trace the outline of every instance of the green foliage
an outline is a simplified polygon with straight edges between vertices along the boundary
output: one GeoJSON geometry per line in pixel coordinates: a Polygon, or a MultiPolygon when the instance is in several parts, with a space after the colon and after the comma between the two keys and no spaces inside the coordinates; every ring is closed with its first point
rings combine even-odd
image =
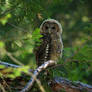
{"type": "Polygon", "coordinates": [[[91,62],[92,60],[92,44],[91,46],[89,45],[85,45],[87,46],[83,46],[82,49],[81,47],[78,53],[73,57],[74,60],[83,61],[87,61],[91,62]]]}
{"type": "MultiPolygon", "coordinates": [[[[12,74],[5,75],[7,76],[5,77],[11,78],[15,78],[21,76],[21,74],[22,72],[28,74],[29,68],[30,70],[29,66],[23,66],[25,67],[20,68],[22,67],[15,69],[17,68],[13,69],[12,70],[12,74]]],[[[11,70],[10,69],[10,71],[11,71],[11,70]]]]}
{"type": "Polygon", "coordinates": [[[11,14],[7,14],[7,15],[0,19],[0,22],[3,24],[1,25],[5,25],[8,21],[9,18],[11,18],[11,14]]]}
{"type": "MultiPolygon", "coordinates": [[[[37,28],[34,32],[33,30],[32,37],[33,41],[34,41],[36,46],[39,46],[41,41],[40,39],[42,36],[40,33],[40,29],[37,28]]],[[[35,46],[35,48],[36,48],[36,47],[35,46]]]]}
{"type": "Polygon", "coordinates": [[[22,73],[24,73],[28,74],[30,72],[28,72],[30,68],[29,66],[25,66],[18,68],[7,67],[7,69],[4,65],[0,65],[0,71],[1,69],[0,76],[0,77],[5,78],[12,78],[13,79],[17,77],[20,77],[22,73]]]}
{"type": "Polygon", "coordinates": [[[0,69],[4,69],[6,67],[4,65],[0,65],[0,69]]]}
{"type": "Polygon", "coordinates": [[[0,48],[3,48],[4,46],[4,44],[1,40],[0,42],[0,48]]]}

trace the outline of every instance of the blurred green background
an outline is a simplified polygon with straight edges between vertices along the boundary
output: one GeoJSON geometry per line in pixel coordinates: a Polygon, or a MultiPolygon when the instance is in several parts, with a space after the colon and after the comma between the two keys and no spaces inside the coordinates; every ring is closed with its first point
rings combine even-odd
{"type": "Polygon", "coordinates": [[[32,68],[36,68],[35,59],[33,52],[33,48],[35,47],[35,43],[36,41],[39,37],[39,32],[37,32],[38,28],[39,28],[41,23],[46,19],[51,18],[58,20],[61,24],[63,29],[62,40],[63,38],[64,49],[63,54],[63,58],[59,60],[59,65],[61,64],[63,65],[59,66],[52,70],[51,69],[52,73],[51,73],[53,77],[58,76],[66,77],[67,78],[74,81],[80,81],[85,83],[92,84],[92,1],[90,0],[0,0],[0,60],[11,63],[18,64],[23,64],[28,65],[32,68]],[[34,38],[32,35],[33,31],[35,36],[34,38]]]}

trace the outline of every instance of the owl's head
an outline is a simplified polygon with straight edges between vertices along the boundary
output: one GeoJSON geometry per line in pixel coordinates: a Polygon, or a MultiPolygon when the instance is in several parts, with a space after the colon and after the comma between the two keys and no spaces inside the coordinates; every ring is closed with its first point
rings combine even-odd
{"type": "Polygon", "coordinates": [[[57,33],[61,34],[62,33],[62,29],[61,24],[57,21],[53,19],[48,19],[44,21],[43,22],[40,27],[40,30],[41,34],[50,34],[57,33]]]}

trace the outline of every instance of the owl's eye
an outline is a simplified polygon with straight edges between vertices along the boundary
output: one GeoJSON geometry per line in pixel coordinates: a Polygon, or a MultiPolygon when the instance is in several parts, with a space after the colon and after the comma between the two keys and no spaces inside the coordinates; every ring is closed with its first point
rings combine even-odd
{"type": "Polygon", "coordinates": [[[48,26],[45,26],[45,29],[48,29],[48,26]]]}
{"type": "Polygon", "coordinates": [[[55,29],[54,25],[52,28],[53,29],[55,29]]]}

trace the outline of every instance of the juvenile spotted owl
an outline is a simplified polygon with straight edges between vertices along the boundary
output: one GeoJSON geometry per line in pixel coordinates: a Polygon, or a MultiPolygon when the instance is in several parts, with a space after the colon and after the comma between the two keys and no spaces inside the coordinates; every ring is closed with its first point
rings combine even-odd
{"type": "Polygon", "coordinates": [[[49,60],[53,60],[57,62],[58,58],[61,56],[62,56],[63,45],[62,40],[61,33],[62,35],[62,29],[61,24],[57,21],[53,19],[48,19],[44,21],[43,22],[40,27],[40,34],[44,37],[41,38],[41,42],[40,46],[38,46],[35,52],[37,65],[39,66],[45,62],[49,60]]]}

